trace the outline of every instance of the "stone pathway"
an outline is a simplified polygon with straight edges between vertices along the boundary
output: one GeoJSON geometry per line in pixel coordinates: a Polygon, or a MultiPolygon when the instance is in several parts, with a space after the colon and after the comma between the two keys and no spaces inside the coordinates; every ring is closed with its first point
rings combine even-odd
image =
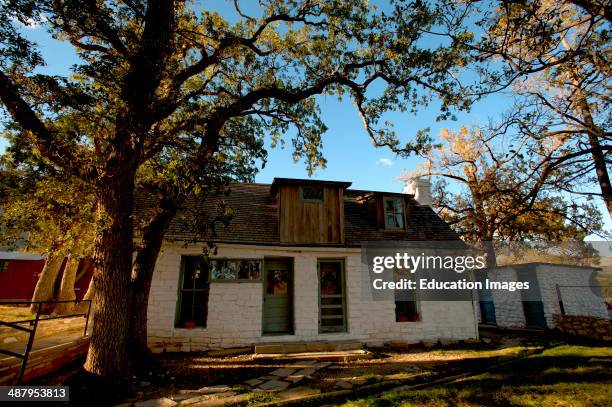
{"type": "Polygon", "coordinates": [[[319,362],[312,360],[300,361],[283,368],[279,368],[269,373],[270,374],[246,381],[245,384],[256,390],[257,389],[267,391],[279,391],[284,390],[291,385],[297,383],[306,377],[310,376],[318,370],[326,368],[332,364],[331,362],[319,362]]]}
{"type": "Polygon", "coordinates": [[[266,375],[251,379],[244,382],[250,391],[240,394],[231,387],[226,385],[209,386],[194,390],[180,391],[172,396],[131,403],[123,403],[115,407],[173,407],[178,405],[183,406],[205,406],[209,407],[244,402],[251,394],[259,392],[267,392],[276,393],[283,398],[288,399],[310,394],[316,394],[317,390],[304,387],[296,387],[287,389],[291,386],[295,385],[304,379],[310,376],[320,369],[324,369],[330,366],[332,362],[319,362],[315,360],[308,360],[295,362],[285,367],[275,369],[266,375]]]}

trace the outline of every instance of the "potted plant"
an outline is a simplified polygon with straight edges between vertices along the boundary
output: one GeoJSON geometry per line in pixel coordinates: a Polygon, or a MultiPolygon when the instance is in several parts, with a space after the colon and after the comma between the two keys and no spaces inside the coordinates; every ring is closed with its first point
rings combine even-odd
{"type": "Polygon", "coordinates": [[[408,321],[408,317],[406,315],[402,314],[401,313],[398,317],[398,322],[406,322],[408,321]]]}
{"type": "Polygon", "coordinates": [[[187,329],[193,329],[195,327],[196,321],[194,320],[187,320],[183,322],[183,327],[187,329]]]}
{"type": "Polygon", "coordinates": [[[419,314],[415,312],[415,313],[410,316],[410,321],[413,322],[419,321],[419,314]]]}

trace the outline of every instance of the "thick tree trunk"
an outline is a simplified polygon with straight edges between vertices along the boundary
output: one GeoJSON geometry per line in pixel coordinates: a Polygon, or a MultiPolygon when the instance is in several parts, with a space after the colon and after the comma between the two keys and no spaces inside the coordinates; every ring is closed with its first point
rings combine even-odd
{"type": "Polygon", "coordinates": [[[585,124],[589,142],[592,152],[592,157],[598,182],[600,186],[601,194],[609,214],[612,218],[612,186],[609,175],[604,154],[598,137],[602,137],[604,133],[600,127],[595,124],[587,98],[581,87],[579,81],[575,79],[574,84],[577,90],[577,106],[585,124]]]}
{"type": "MultiPolygon", "coordinates": [[[[49,254],[46,261],[35,288],[32,301],[48,301],[53,300],[54,285],[60,270],[63,263],[63,257],[49,254]]],[[[29,310],[33,313],[37,312],[38,308],[38,304],[32,304],[29,310]]],[[[49,308],[43,307],[41,311],[46,312],[49,308]]]]}
{"type": "Polygon", "coordinates": [[[143,232],[142,245],[137,254],[132,271],[131,321],[131,338],[130,351],[137,369],[147,368],[150,361],[150,353],[147,343],[147,323],[148,301],[154,268],[163,242],[164,237],[170,223],[176,212],[175,205],[162,201],[162,208],[151,220],[143,232]]]}
{"type": "Polygon", "coordinates": [[[605,157],[597,136],[593,134],[589,133],[589,143],[592,150],[592,156],[594,163],[597,177],[600,187],[602,196],[608,212],[612,218],[612,186],[606,164],[605,157]]]}
{"type": "Polygon", "coordinates": [[[497,265],[497,261],[494,244],[493,243],[493,235],[494,231],[491,219],[488,218],[485,208],[484,201],[485,201],[479,189],[480,188],[478,180],[472,176],[472,180],[468,184],[474,208],[471,214],[473,217],[473,221],[476,227],[479,246],[486,256],[486,265],[488,269],[494,269],[497,265]]]}
{"type": "MultiPolygon", "coordinates": [[[[83,297],[82,300],[93,300],[93,295],[95,291],[94,282],[94,281],[93,277],[90,281],[87,291],[83,297]]],[[[86,312],[89,308],[89,304],[86,302],[80,302],[75,309],[75,312],[79,312],[82,313],[86,312]]],[[[90,320],[90,324],[94,321],[90,320]]]]}
{"type": "Polygon", "coordinates": [[[95,287],[93,299],[93,315],[94,322],[89,350],[85,365],[86,370],[101,379],[101,384],[114,386],[119,389],[125,389],[130,375],[128,344],[130,332],[130,278],[133,247],[133,229],[132,222],[134,179],[134,172],[129,170],[130,164],[123,161],[129,157],[117,157],[117,165],[99,188],[98,207],[99,224],[94,244],[94,257],[95,269],[93,278],[95,287]]]}
{"type": "MultiPolygon", "coordinates": [[[[65,266],[61,282],[60,293],[57,299],[59,301],[72,301],[76,300],[76,296],[74,286],[79,262],[71,257],[69,257],[65,266]]],[[[74,312],[76,303],[58,303],[53,311],[57,314],[68,314],[74,312]]]]}
{"type": "Polygon", "coordinates": [[[485,254],[486,254],[486,267],[489,269],[493,269],[497,267],[497,258],[494,245],[494,243],[492,239],[481,242],[483,247],[481,248],[483,249],[485,254]]]}

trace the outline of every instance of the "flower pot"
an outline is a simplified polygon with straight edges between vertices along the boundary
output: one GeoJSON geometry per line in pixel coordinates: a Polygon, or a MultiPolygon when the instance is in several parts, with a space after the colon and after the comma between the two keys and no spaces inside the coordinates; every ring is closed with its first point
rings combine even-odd
{"type": "Polygon", "coordinates": [[[188,320],[183,323],[183,327],[187,329],[193,329],[195,326],[195,321],[192,320],[188,320]]]}
{"type": "Polygon", "coordinates": [[[409,321],[408,317],[404,315],[400,315],[398,318],[398,322],[405,322],[409,321]]]}

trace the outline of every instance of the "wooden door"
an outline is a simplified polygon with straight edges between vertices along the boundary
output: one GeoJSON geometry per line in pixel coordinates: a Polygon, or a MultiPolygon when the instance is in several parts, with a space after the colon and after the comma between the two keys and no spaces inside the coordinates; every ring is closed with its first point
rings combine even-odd
{"type": "Polygon", "coordinates": [[[266,259],[264,263],[264,271],[263,324],[263,334],[288,334],[293,332],[293,310],[292,263],[290,259],[266,259]]]}
{"type": "Polygon", "coordinates": [[[319,330],[321,333],[346,332],[347,328],[346,319],[346,300],[345,285],[344,260],[319,260],[318,264],[319,280],[319,330]]]}

